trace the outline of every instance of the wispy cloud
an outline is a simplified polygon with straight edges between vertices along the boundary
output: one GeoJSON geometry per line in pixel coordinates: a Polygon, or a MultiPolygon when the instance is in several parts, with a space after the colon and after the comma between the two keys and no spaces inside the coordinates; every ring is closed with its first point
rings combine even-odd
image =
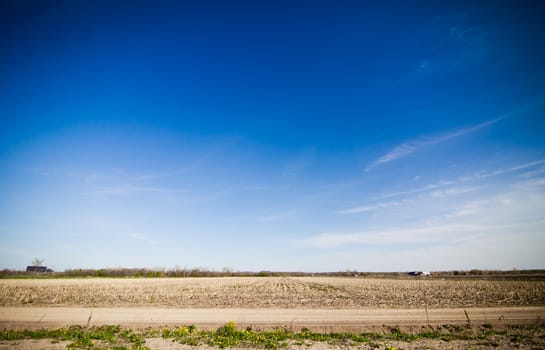
{"type": "Polygon", "coordinates": [[[366,172],[384,164],[391,162],[410,155],[426,147],[444,142],[464,135],[469,134],[490,126],[502,120],[507,119],[526,112],[542,105],[545,103],[545,96],[540,96],[540,97],[518,106],[514,109],[496,118],[483,122],[479,124],[445,133],[436,135],[423,136],[403,143],[395,147],[389,152],[375,160],[365,168],[366,172]]]}
{"type": "Polygon", "coordinates": [[[442,198],[457,195],[459,195],[479,190],[482,187],[457,187],[453,188],[448,188],[448,189],[432,191],[430,194],[431,197],[438,198],[442,198]]]}
{"type": "MultiPolygon", "coordinates": [[[[530,169],[538,165],[545,163],[545,159],[540,159],[538,160],[503,168],[486,171],[482,171],[468,175],[461,176],[455,179],[443,180],[419,187],[403,191],[398,191],[375,197],[375,199],[382,199],[396,197],[432,191],[434,190],[439,191],[443,191],[442,189],[461,184],[478,180],[517,172],[523,170],[530,169]]],[[[525,177],[532,177],[540,174],[544,171],[538,169],[535,171],[530,171],[520,176],[525,177]]]]}
{"type": "Polygon", "coordinates": [[[474,234],[478,234],[484,232],[496,231],[506,229],[498,225],[462,224],[452,224],[450,225],[424,226],[404,229],[395,229],[374,230],[365,232],[343,233],[325,233],[319,234],[304,241],[305,244],[323,248],[332,248],[350,245],[372,245],[409,244],[429,244],[441,240],[454,240],[461,235],[474,234]]]}
{"type": "Polygon", "coordinates": [[[137,186],[130,184],[120,184],[122,185],[110,186],[97,186],[95,190],[92,194],[94,195],[111,196],[126,196],[134,194],[145,193],[183,193],[188,191],[168,188],[158,187],[137,186]]]}
{"type": "Polygon", "coordinates": [[[69,177],[78,178],[82,180],[89,189],[83,195],[92,196],[127,196],[135,194],[150,193],[184,193],[188,191],[186,190],[154,185],[155,180],[159,180],[165,178],[172,177],[183,173],[186,169],[176,169],[178,170],[167,171],[160,173],[141,175],[126,174],[123,170],[114,170],[107,172],[101,172],[62,171],[55,174],[69,177]]]}
{"type": "Polygon", "coordinates": [[[543,166],[539,168],[538,169],[532,170],[520,175],[521,177],[528,178],[534,177],[534,176],[543,174],[544,172],[545,174],[545,166],[543,166]]]}
{"type": "Polygon", "coordinates": [[[542,217],[532,220],[522,220],[510,223],[504,222],[493,223],[469,222],[457,224],[450,222],[434,225],[425,225],[415,226],[411,228],[389,228],[349,233],[335,232],[328,232],[319,234],[297,242],[297,243],[305,245],[323,248],[334,248],[352,245],[388,245],[411,244],[434,244],[439,243],[443,245],[448,244],[462,240],[474,239],[478,237],[492,236],[505,233],[510,234],[514,232],[535,233],[541,233],[545,225],[545,219],[542,217]]]}
{"type": "Polygon", "coordinates": [[[539,187],[545,186],[545,177],[540,177],[542,178],[535,178],[525,181],[520,182],[516,184],[517,187],[522,189],[531,190],[535,189],[539,187]]]}
{"type": "MultiPolygon", "coordinates": [[[[401,245],[429,245],[446,246],[464,240],[471,242],[483,237],[493,239],[503,235],[525,237],[532,241],[536,237],[542,237],[545,227],[545,217],[543,210],[545,203],[545,177],[538,177],[513,183],[499,192],[470,197],[468,202],[446,200],[437,205],[434,191],[418,196],[422,201],[412,200],[410,208],[400,216],[395,213],[381,213],[377,220],[369,220],[359,229],[347,232],[342,229],[317,234],[297,243],[309,246],[324,248],[341,248],[347,246],[390,246],[395,250],[399,250],[401,245]],[[410,220],[400,219],[410,216],[410,220]]],[[[441,192],[439,196],[453,196],[478,190],[480,187],[458,187],[448,191],[441,192]]],[[[381,208],[388,208],[388,203],[383,205],[370,206],[364,210],[377,210],[381,208]]],[[[358,208],[354,208],[351,212],[356,213],[358,208]]]]}
{"type": "Polygon", "coordinates": [[[266,215],[261,216],[257,218],[257,221],[268,222],[273,222],[285,220],[292,218],[296,215],[296,211],[287,211],[285,212],[273,213],[266,215]]]}
{"type": "Polygon", "coordinates": [[[400,191],[389,193],[386,194],[375,198],[375,199],[379,199],[395,197],[400,196],[422,192],[426,192],[428,191],[453,185],[456,182],[449,180],[441,180],[441,181],[412,189],[404,191],[400,191]]]}
{"type": "Polygon", "coordinates": [[[398,206],[405,204],[408,201],[392,201],[388,202],[383,202],[365,206],[360,206],[352,208],[341,210],[336,213],[344,215],[351,214],[369,212],[377,210],[382,209],[398,206]]]}
{"type": "Polygon", "coordinates": [[[485,171],[474,174],[473,175],[465,176],[459,179],[461,181],[471,181],[477,179],[482,179],[501,175],[516,172],[522,170],[531,168],[541,164],[545,163],[545,159],[541,159],[539,160],[533,161],[506,168],[503,168],[490,171],[485,171]]]}
{"type": "Polygon", "coordinates": [[[479,208],[464,208],[459,210],[458,210],[447,215],[447,218],[455,218],[472,215],[478,214],[480,212],[479,208]]]}
{"type": "Polygon", "coordinates": [[[399,159],[410,155],[425,147],[441,143],[464,135],[472,133],[496,123],[504,118],[496,118],[476,125],[451,132],[433,136],[424,136],[401,144],[395,147],[389,152],[372,162],[365,170],[367,172],[379,166],[399,159]]]}
{"type": "MultiPolygon", "coordinates": [[[[508,167],[485,171],[478,172],[470,175],[465,175],[453,180],[443,180],[430,184],[405,191],[400,191],[373,198],[377,200],[385,199],[394,197],[409,196],[402,199],[396,200],[382,201],[337,211],[337,214],[345,215],[372,212],[415,203],[421,200],[432,199],[441,199],[453,196],[457,196],[481,190],[488,185],[470,186],[470,183],[484,179],[518,172],[531,169],[545,163],[545,158],[533,161],[524,163],[508,167]]],[[[528,180],[515,182],[511,178],[511,185],[517,188],[524,189],[535,187],[539,187],[545,184],[545,179],[538,177],[542,172],[543,166],[536,170],[527,172],[520,176],[524,178],[528,178],[528,180]]],[[[453,217],[464,216],[477,213],[479,211],[474,208],[463,208],[456,209],[446,217],[453,217]]]]}
{"type": "Polygon", "coordinates": [[[126,240],[128,238],[132,239],[132,240],[144,242],[148,244],[157,245],[158,243],[156,239],[149,232],[146,228],[142,227],[136,222],[130,224],[127,222],[117,218],[113,219],[107,216],[97,215],[93,215],[83,220],[84,232],[88,232],[97,235],[115,237],[126,240]]]}
{"type": "MultiPolygon", "coordinates": [[[[419,200],[431,198],[437,199],[460,195],[481,189],[481,187],[454,187],[449,189],[428,191],[427,193],[423,193],[408,199],[394,201],[380,202],[373,204],[346,209],[338,211],[336,213],[344,215],[369,212],[396,207],[413,203],[419,200]]],[[[432,189],[428,185],[427,189],[432,189]]]]}
{"type": "Polygon", "coordinates": [[[151,180],[167,178],[177,176],[183,174],[190,169],[192,168],[190,167],[186,167],[188,168],[184,168],[176,169],[171,171],[167,171],[160,173],[147,174],[136,177],[134,180],[136,182],[146,181],[151,180]]]}
{"type": "Polygon", "coordinates": [[[128,236],[129,237],[135,240],[154,245],[157,245],[157,242],[148,236],[148,235],[140,233],[129,233],[128,236]]]}

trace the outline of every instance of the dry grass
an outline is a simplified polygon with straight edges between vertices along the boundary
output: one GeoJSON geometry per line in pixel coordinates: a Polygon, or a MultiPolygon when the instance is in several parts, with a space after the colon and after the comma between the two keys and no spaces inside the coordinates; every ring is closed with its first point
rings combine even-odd
{"type": "Polygon", "coordinates": [[[477,307],[545,305],[545,281],[442,280],[438,279],[391,279],[304,277],[292,278],[278,277],[256,278],[233,277],[223,278],[148,279],[144,278],[128,279],[92,279],[0,280],[0,306],[53,306],[163,306],[187,308],[233,308],[237,307],[254,308],[354,308],[366,307],[389,308],[420,308],[477,307]]]}

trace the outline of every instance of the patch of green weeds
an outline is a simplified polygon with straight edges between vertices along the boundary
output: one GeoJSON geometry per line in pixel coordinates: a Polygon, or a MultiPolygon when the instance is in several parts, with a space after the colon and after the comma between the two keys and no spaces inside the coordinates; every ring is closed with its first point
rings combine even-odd
{"type": "Polygon", "coordinates": [[[446,341],[459,340],[484,341],[492,345],[496,343],[494,336],[507,336],[508,333],[518,341],[526,335],[515,329],[508,332],[502,330],[494,330],[490,325],[485,325],[480,328],[473,329],[457,326],[446,326],[434,328],[423,328],[419,333],[409,333],[401,331],[398,327],[388,327],[384,333],[341,333],[337,332],[325,333],[317,333],[304,328],[299,332],[293,332],[283,328],[270,331],[254,331],[250,328],[239,329],[234,322],[230,322],[214,331],[201,331],[185,326],[174,329],[164,329],[162,333],[163,338],[172,339],[183,344],[192,345],[204,344],[221,348],[238,347],[248,347],[272,349],[282,348],[291,345],[308,345],[314,342],[327,342],[333,344],[352,344],[365,343],[371,347],[380,347],[377,341],[383,342],[394,341],[410,342],[418,340],[433,339],[440,339],[446,341]]]}
{"type": "Polygon", "coordinates": [[[439,339],[446,341],[457,340],[463,340],[472,341],[489,346],[497,346],[498,337],[508,339],[513,343],[532,342],[536,329],[543,330],[544,326],[536,328],[513,327],[496,330],[490,325],[484,325],[480,327],[470,329],[458,326],[424,327],[419,332],[407,333],[396,327],[386,327],[382,333],[345,333],[339,332],[319,333],[306,329],[296,332],[283,328],[259,331],[253,330],[250,326],[244,329],[240,328],[232,321],[214,330],[199,330],[193,325],[187,325],[174,328],[150,328],[143,330],[133,330],[114,325],[109,325],[94,327],[71,326],[67,328],[48,330],[2,330],[0,340],[14,341],[28,339],[50,339],[55,342],[68,341],[67,349],[89,349],[146,350],[145,342],[146,338],[160,337],[190,346],[207,345],[221,348],[244,347],[250,348],[273,349],[287,348],[292,345],[311,345],[315,342],[325,342],[336,345],[355,345],[363,343],[372,348],[388,347],[390,341],[412,342],[416,340],[439,339]]]}
{"type": "Polygon", "coordinates": [[[292,332],[285,328],[280,328],[264,331],[255,331],[251,328],[241,329],[233,322],[229,322],[221,327],[214,331],[196,330],[188,326],[184,326],[174,329],[164,328],[161,333],[163,338],[172,340],[187,345],[194,345],[205,344],[222,348],[237,347],[249,347],[271,349],[285,348],[291,344],[300,345],[308,344],[308,342],[349,342],[356,343],[369,342],[368,336],[350,333],[340,333],[336,332],[328,333],[316,333],[304,328],[301,332],[296,333],[292,332]]]}
{"type": "Polygon", "coordinates": [[[414,334],[402,332],[399,328],[400,327],[391,327],[389,328],[389,332],[385,337],[385,338],[390,340],[405,341],[405,342],[412,341],[420,338],[419,337],[419,336],[414,334]]]}
{"type": "Polygon", "coordinates": [[[145,340],[143,336],[139,334],[135,334],[132,330],[122,330],[120,326],[114,325],[105,325],[96,327],[86,328],[79,326],[72,326],[67,328],[48,330],[44,329],[34,330],[12,330],[4,329],[1,334],[0,339],[5,340],[44,339],[51,339],[55,342],[66,341],[71,341],[67,346],[68,349],[97,349],[101,348],[116,349],[129,349],[126,345],[130,345],[130,349],[141,350],[146,349],[144,345],[145,340]]]}

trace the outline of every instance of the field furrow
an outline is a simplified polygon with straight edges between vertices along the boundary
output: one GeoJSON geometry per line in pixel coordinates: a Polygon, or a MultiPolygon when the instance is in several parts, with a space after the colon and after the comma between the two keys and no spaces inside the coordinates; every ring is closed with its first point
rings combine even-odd
{"type": "Polygon", "coordinates": [[[105,278],[63,279],[0,280],[0,306],[156,306],[186,308],[334,308],[342,309],[359,308],[439,308],[517,306],[545,306],[545,281],[533,281],[410,279],[336,278],[314,277],[277,277],[255,278],[234,277],[230,278],[165,278],[109,279],[105,278]]]}

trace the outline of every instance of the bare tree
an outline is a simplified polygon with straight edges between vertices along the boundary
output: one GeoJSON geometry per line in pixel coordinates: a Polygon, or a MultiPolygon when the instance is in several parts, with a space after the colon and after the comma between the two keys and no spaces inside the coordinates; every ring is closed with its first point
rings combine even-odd
{"type": "Polygon", "coordinates": [[[36,258],[32,261],[32,265],[36,268],[37,271],[37,267],[42,265],[44,262],[46,260],[38,257],[36,258]]]}

